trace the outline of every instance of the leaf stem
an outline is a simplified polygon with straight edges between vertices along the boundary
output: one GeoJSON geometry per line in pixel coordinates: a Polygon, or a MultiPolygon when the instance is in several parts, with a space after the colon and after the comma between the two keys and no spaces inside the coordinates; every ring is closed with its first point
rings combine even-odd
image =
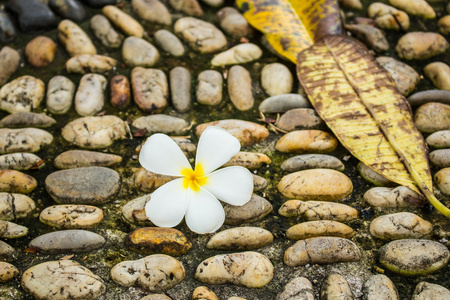
{"type": "Polygon", "coordinates": [[[422,189],[422,191],[425,196],[428,200],[437,210],[448,218],[450,218],[450,209],[441,203],[429,189],[422,189]]]}

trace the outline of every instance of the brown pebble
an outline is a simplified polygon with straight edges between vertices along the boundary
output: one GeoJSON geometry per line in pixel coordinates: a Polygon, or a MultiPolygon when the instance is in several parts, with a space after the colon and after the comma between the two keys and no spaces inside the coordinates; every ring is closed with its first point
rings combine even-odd
{"type": "Polygon", "coordinates": [[[110,83],[111,99],[111,105],[119,109],[123,109],[129,105],[131,97],[130,90],[130,85],[129,81],[127,77],[123,75],[117,75],[112,78],[110,83]]]}
{"type": "Polygon", "coordinates": [[[38,36],[32,40],[26,45],[25,50],[25,55],[28,61],[32,66],[37,67],[44,67],[49,65],[54,59],[55,55],[57,51],[57,46],[55,42],[51,39],[47,37],[43,36],[38,36]]]}

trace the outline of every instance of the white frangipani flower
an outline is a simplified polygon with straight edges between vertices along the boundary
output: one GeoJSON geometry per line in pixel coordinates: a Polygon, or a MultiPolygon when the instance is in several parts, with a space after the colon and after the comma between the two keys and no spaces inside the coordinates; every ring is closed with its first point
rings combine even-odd
{"type": "Polygon", "coordinates": [[[169,182],[160,187],[152,193],[150,201],[145,206],[146,216],[156,225],[162,227],[173,227],[179,224],[185,216],[186,225],[193,231],[201,234],[213,232],[221,227],[225,219],[225,214],[222,206],[218,199],[232,205],[241,206],[250,200],[253,190],[253,179],[251,173],[246,168],[238,166],[228,167],[214,171],[227,162],[240,151],[240,143],[236,138],[224,130],[217,127],[208,127],[200,137],[197,149],[194,170],[188,160],[176,143],[169,136],[162,134],[155,134],[148,138],[141,150],[139,160],[142,166],[149,171],[160,174],[180,177],[169,182]]]}

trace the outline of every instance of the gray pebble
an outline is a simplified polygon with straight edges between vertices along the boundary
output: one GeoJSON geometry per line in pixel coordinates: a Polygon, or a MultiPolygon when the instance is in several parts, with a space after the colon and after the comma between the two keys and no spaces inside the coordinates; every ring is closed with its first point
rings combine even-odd
{"type": "Polygon", "coordinates": [[[148,113],[159,113],[163,111],[168,104],[169,90],[167,78],[164,72],[158,69],[147,69],[140,67],[135,67],[131,73],[131,80],[134,99],[139,108],[148,113]]]}
{"type": "Polygon", "coordinates": [[[400,186],[395,188],[381,187],[377,187],[369,189],[363,196],[364,200],[370,205],[375,207],[394,208],[408,207],[412,205],[420,206],[424,204],[425,198],[421,195],[418,194],[407,187],[403,186],[400,186]]]}
{"type": "Polygon", "coordinates": [[[337,158],[333,156],[322,154],[305,154],[292,157],[284,161],[281,165],[281,170],[288,172],[294,172],[302,170],[311,169],[325,169],[323,168],[333,169],[339,171],[344,171],[345,167],[343,163],[337,158]]]}
{"type": "Polygon", "coordinates": [[[171,70],[169,74],[170,86],[170,91],[172,103],[175,109],[176,110],[181,113],[184,113],[190,110],[191,106],[191,75],[188,69],[181,67],[176,67],[171,70]]]}
{"type": "Polygon", "coordinates": [[[161,114],[153,114],[155,115],[144,116],[136,119],[132,124],[133,127],[139,130],[141,129],[145,129],[145,135],[149,136],[155,133],[163,133],[169,135],[185,135],[189,128],[189,122],[185,121],[184,119],[172,116],[161,114]]]}
{"type": "Polygon", "coordinates": [[[62,76],[55,76],[49,81],[48,86],[47,92],[46,105],[48,109],[51,113],[58,114],[64,114],[70,109],[74,95],[75,91],[75,85],[71,80],[66,77],[62,76]]]}
{"type": "Polygon", "coordinates": [[[20,54],[15,50],[14,49],[7,46],[5,46],[1,49],[0,54],[0,68],[2,71],[0,74],[0,86],[1,86],[6,83],[12,74],[16,71],[19,66],[20,60],[20,54]]]}
{"type": "Polygon", "coordinates": [[[338,299],[347,300],[351,300],[355,299],[348,283],[344,276],[336,273],[330,273],[324,280],[321,287],[320,294],[320,300],[333,300],[338,299]]]}
{"type": "Polygon", "coordinates": [[[111,48],[119,48],[124,38],[122,34],[116,31],[110,22],[105,16],[99,14],[92,17],[90,21],[90,27],[97,38],[101,41],[104,46],[111,48]]]}
{"type": "Polygon", "coordinates": [[[253,29],[248,23],[244,16],[236,9],[233,7],[224,7],[218,11],[216,15],[216,19],[218,22],[220,27],[229,35],[235,38],[245,37],[249,37],[253,33],[253,29]]]}
{"type": "Polygon", "coordinates": [[[31,112],[19,112],[17,113],[11,114],[7,116],[0,120],[0,127],[19,128],[30,127],[41,128],[45,128],[50,127],[56,124],[56,120],[44,114],[35,113],[31,112]]]}
{"type": "Polygon", "coordinates": [[[364,283],[363,288],[363,300],[398,300],[399,298],[398,292],[394,284],[387,276],[382,274],[373,275],[364,283]]]}
{"type": "Polygon", "coordinates": [[[152,44],[145,40],[141,38],[132,36],[126,38],[122,46],[122,58],[125,63],[130,67],[150,67],[154,66],[157,62],[160,56],[158,51],[152,44]]]}
{"type": "Polygon", "coordinates": [[[385,215],[375,218],[370,224],[369,231],[371,235],[377,238],[385,240],[392,240],[414,238],[421,238],[431,233],[433,225],[429,222],[412,213],[406,212],[401,212],[393,214],[385,215]]]}
{"type": "Polygon", "coordinates": [[[86,229],[98,226],[103,221],[103,211],[97,207],[84,205],[55,205],[47,207],[40,213],[39,220],[44,224],[61,229],[86,229]]]}
{"type": "Polygon", "coordinates": [[[201,72],[198,76],[198,83],[196,93],[196,99],[199,103],[207,105],[218,105],[222,101],[223,85],[223,79],[222,75],[218,71],[212,70],[207,70],[201,72]]]}
{"type": "Polygon", "coordinates": [[[268,186],[268,182],[265,178],[258,175],[252,174],[253,180],[253,184],[254,186],[253,191],[255,192],[263,190],[268,186]]]}
{"type": "Polygon", "coordinates": [[[254,104],[254,100],[252,90],[252,82],[250,74],[244,67],[236,65],[230,68],[228,74],[227,84],[228,88],[228,92],[230,99],[236,108],[241,111],[246,111],[251,109],[254,104]]]}
{"type": "Polygon", "coordinates": [[[413,293],[411,300],[443,300],[450,299],[450,290],[446,288],[443,286],[422,281],[418,284],[417,285],[413,293]]]}
{"type": "Polygon", "coordinates": [[[432,102],[437,102],[445,104],[450,104],[450,91],[442,90],[426,90],[428,91],[423,91],[415,93],[409,97],[408,96],[408,101],[413,107],[420,106],[427,103],[432,102]]]}
{"type": "Polygon", "coordinates": [[[349,31],[357,38],[367,45],[368,48],[372,49],[377,52],[384,52],[389,50],[389,44],[383,32],[379,29],[371,25],[367,24],[345,24],[345,29],[349,31]]]}
{"type": "MultiPolygon", "coordinates": [[[[163,50],[176,57],[179,57],[184,55],[185,53],[185,49],[183,45],[179,39],[172,33],[171,32],[164,29],[162,29],[157,31],[154,35],[154,39],[157,45],[163,49],[163,50]]],[[[160,1],[154,0],[150,0],[153,1],[158,2],[160,1]]]]}
{"type": "Polygon", "coordinates": [[[81,79],[76,93],[74,102],[76,112],[81,116],[91,116],[96,114],[102,110],[104,105],[104,92],[106,88],[107,83],[106,79],[103,75],[90,73],[92,74],[85,74],[81,79]]]}
{"type": "Polygon", "coordinates": [[[293,77],[289,69],[285,65],[278,63],[272,63],[264,66],[261,71],[261,85],[265,92],[270,96],[274,96],[287,94],[292,91],[293,83],[293,77]]]}
{"type": "Polygon", "coordinates": [[[40,150],[44,145],[50,144],[53,140],[53,136],[49,132],[39,129],[34,128],[12,129],[8,129],[4,128],[0,130],[0,154],[20,152],[36,152],[40,150]]]}
{"type": "Polygon", "coordinates": [[[265,113],[269,113],[284,112],[288,111],[292,109],[301,108],[311,108],[311,104],[306,98],[301,95],[297,94],[286,94],[284,95],[279,95],[270,97],[264,100],[259,106],[259,110],[265,113]]]}
{"type": "Polygon", "coordinates": [[[38,108],[43,99],[45,92],[45,86],[42,80],[39,79],[32,76],[25,75],[15,79],[2,86],[0,90],[0,110],[4,110],[10,113],[25,112],[29,112],[34,109],[38,108]]]}
{"type": "Polygon", "coordinates": [[[283,114],[276,122],[275,125],[279,128],[286,131],[292,131],[302,129],[317,129],[325,123],[323,121],[314,109],[304,108],[299,108],[297,109],[292,109],[283,114]]]}
{"type": "Polygon", "coordinates": [[[430,102],[421,106],[415,111],[414,118],[414,122],[418,130],[424,133],[433,133],[437,131],[446,130],[450,130],[450,105],[443,104],[439,103],[430,102]]]}
{"type": "Polygon", "coordinates": [[[32,199],[25,195],[12,193],[0,193],[0,220],[8,221],[12,221],[16,219],[25,218],[30,216],[34,211],[36,207],[35,203],[32,199]]]}
{"type": "Polygon", "coordinates": [[[450,130],[442,130],[444,131],[440,131],[430,134],[425,140],[429,147],[436,148],[450,148],[450,130]]]}
{"type": "Polygon", "coordinates": [[[314,300],[314,291],[311,282],[307,278],[303,277],[296,277],[287,283],[281,293],[277,295],[276,300],[314,300]]]}
{"type": "Polygon", "coordinates": [[[450,167],[450,149],[439,149],[441,150],[436,150],[432,151],[429,155],[429,159],[431,164],[436,166],[440,168],[445,168],[450,167]]]}
{"type": "Polygon", "coordinates": [[[161,2],[157,0],[132,0],[131,5],[134,13],[144,20],[161,24],[168,25],[172,24],[172,17],[169,11],[165,5],[161,2]]]}
{"type": "Polygon", "coordinates": [[[31,153],[10,153],[12,154],[7,154],[0,156],[0,169],[24,170],[39,169],[43,168],[45,165],[45,161],[40,158],[36,155],[31,153]]]}
{"type": "Polygon", "coordinates": [[[382,175],[376,172],[362,162],[358,162],[357,168],[361,176],[366,180],[377,186],[394,186],[397,184],[393,182],[386,178],[382,175]]]}
{"type": "Polygon", "coordinates": [[[295,217],[302,216],[309,221],[316,220],[330,220],[342,222],[346,222],[352,220],[358,219],[358,211],[355,209],[347,205],[339,203],[328,202],[320,201],[310,201],[290,200],[285,202],[279,210],[279,214],[283,216],[290,217],[295,217]]]}
{"type": "Polygon", "coordinates": [[[262,219],[270,213],[273,209],[272,204],[264,198],[257,195],[253,194],[251,198],[245,205],[241,206],[234,206],[229,204],[225,204],[224,208],[225,214],[225,224],[237,226],[246,223],[250,223],[255,222],[262,219]]]}
{"type": "Polygon", "coordinates": [[[413,68],[406,64],[391,57],[382,56],[375,59],[385,69],[386,69],[394,80],[396,86],[402,95],[407,96],[413,91],[420,80],[420,76],[413,68]]]}
{"type": "Polygon", "coordinates": [[[15,253],[16,255],[16,250],[11,246],[5,242],[4,241],[0,241],[0,259],[3,260],[9,260],[14,259],[15,253]]]}
{"type": "Polygon", "coordinates": [[[123,157],[116,155],[107,153],[91,151],[83,150],[70,150],[62,153],[57,156],[54,160],[54,166],[59,169],[67,169],[83,167],[98,166],[107,167],[121,162],[123,157]]]}
{"type": "Polygon", "coordinates": [[[0,237],[2,238],[11,239],[20,238],[26,236],[28,233],[28,228],[24,226],[22,226],[12,222],[0,220],[0,237]]]}

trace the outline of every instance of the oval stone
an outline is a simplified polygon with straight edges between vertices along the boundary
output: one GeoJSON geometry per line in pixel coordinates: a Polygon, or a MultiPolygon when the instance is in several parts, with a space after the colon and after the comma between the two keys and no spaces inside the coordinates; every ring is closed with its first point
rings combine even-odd
{"type": "Polygon", "coordinates": [[[241,253],[234,253],[214,256],[203,261],[197,268],[195,275],[195,279],[208,284],[226,284],[226,283],[243,286],[251,288],[259,288],[268,284],[273,279],[274,268],[270,260],[262,254],[255,252],[243,252],[241,253]]]}
{"type": "Polygon", "coordinates": [[[9,221],[4,221],[0,220],[0,237],[3,238],[11,239],[20,238],[26,236],[28,233],[28,228],[9,221]]]}
{"type": "MultiPolygon", "coordinates": [[[[235,38],[239,38],[253,35],[253,28],[249,24],[245,18],[238,10],[233,7],[227,6],[219,10],[216,15],[216,19],[223,30],[229,35],[235,38]]],[[[220,5],[212,5],[215,6],[222,6],[220,5]]]]}
{"type": "Polygon", "coordinates": [[[169,135],[181,135],[185,134],[189,128],[189,123],[183,119],[177,117],[161,114],[156,114],[154,115],[144,116],[137,119],[133,121],[132,126],[137,129],[140,130],[144,129],[147,136],[151,135],[155,133],[163,133],[169,135]]]}
{"type": "Polygon", "coordinates": [[[395,48],[397,54],[400,58],[409,60],[420,59],[426,59],[437,55],[443,53],[448,49],[449,45],[445,38],[441,35],[437,33],[429,32],[409,32],[400,38],[395,48]]]}
{"type": "Polygon", "coordinates": [[[225,250],[250,250],[257,249],[263,247],[272,243],[274,238],[272,233],[262,228],[256,227],[235,227],[217,233],[212,236],[206,245],[206,248],[210,249],[225,250]]]}
{"type": "Polygon", "coordinates": [[[245,111],[249,110],[253,107],[254,103],[254,99],[252,91],[252,80],[250,74],[244,67],[238,65],[230,68],[227,81],[228,91],[229,97],[231,101],[237,109],[241,111],[245,111]]]}
{"type": "Polygon", "coordinates": [[[173,256],[180,256],[186,253],[190,249],[192,245],[181,231],[171,228],[149,227],[143,227],[145,228],[140,228],[130,233],[125,240],[125,244],[131,251],[145,255],[161,253],[173,256]]]}
{"type": "Polygon", "coordinates": [[[117,155],[107,153],[91,151],[83,150],[70,150],[62,153],[57,156],[54,160],[54,166],[59,169],[67,169],[83,167],[99,166],[106,167],[122,162],[122,157],[117,155]]]}
{"type": "Polygon", "coordinates": [[[377,27],[384,29],[401,30],[409,30],[410,22],[408,14],[391,6],[379,2],[375,2],[369,5],[367,13],[369,17],[375,19],[375,23],[377,27]]]}
{"type": "MultiPolygon", "coordinates": [[[[2,71],[0,75],[0,86],[3,86],[8,80],[12,74],[16,71],[19,66],[20,62],[20,56],[19,52],[14,49],[7,46],[5,46],[1,48],[0,53],[0,67],[2,71]]],[[[0,16],[4,14],[5,12],[1,11],[3,12],[0,12],[0,16]]]]}
{"type": "Polygon", "coordinates": [[[441,130],[443,131],[438,131],[431,134],[426,138],[426,142],[430,147],[437,148],[450,148],[450,130],[441,130]]]}
{"type": "Polygon", "coordinates": [[[131,5],[134,13],[138,15],[142,19],[151,22],[167,25],[171,25],[172,21],[172,17],[167,7],[161,2],[157,0],[132,0],[131,5]]]}
{"type": "Polygon", "coordinates": [[[122,58],[125,63],[130,67],[138,67],[136,66],[145,67],[151,67],[156,64],[160,56],[158,51],[152,44],[145,40],[141,38],[135,36],[131,36],[126,38],[122,46],[122,58]]]}
{"type": "Polygon", "coordinates": [[[333,151],[337,148],[338,143],[337,139],[332,135],[326,132],[319,130],[296,130],[298,131],[293,131],[286,134],[277,141],[275,148],[279,151],[285,153],[303,153],[307,152],[320,153],[328,153],[333,151]]]}
{"type": "Polygon", "coordinates": [[[145,112],[150,113],[158,113],[162,112],[168,103],[169,91],[167,78],[164,72],[158,69],[145,69],[141,67],[135,67],[131,73],[131,80],[134,99],[135,103],[145,112]]]}
{"type": "Polygon", "coordinates": [[[103,167],[84,167],[72,169],[64,170],[51,173],[45,180],[45,186],[48,193],[57,203],[66,204],[77,204],[100,205],[108,202],[119,192],[121,181],[120,175],[115,171],[111,169],[103,167]]]}
{"type": "Polygon", "coordinates": [[[151,255],[138,260],[130,261],[126,261],[116,264],[111,270],[111,277],[117,284],[128,287],[133,286],[137,286],[153,292],[165,291],[172,288],[183,280],[186,275],[183,265],[176,259],[167,255],[159,254],[151,255]]]}
{"type": "Polygon", "coordinates": [[[0,169],[26,170],[35,169],[42,169],[45,165],[45,161],[40,158],[36,155],[31,153],[14,153],[10,154],[7,154],[0,156],[0,169]]]}
{"type": "Polygon", "coordinates": [[[289,200],[285,202],[279,210],[279,214],[288,217],[297,217],[302,216],[308,220],[330,220],[342,222],[353,220],[358,218],[358,211],[350,206],[343,204],[330,202],[312,201],[289,200]]]}
{"type": "Polygon", "coordinates": [[[117,32],[109,21],[105,16],[99,14],[92,17],[90,21],[90,27],[97,38],[101,41],[104,46],[111,48],[119,48],[124,38],[123,35],[117,32]]]}
{"type": "Polygon", "coordinates": [[[164,175],[151,172],[141,167],[134,175],[134,182],[136,187],[143,192],[147,193],[152,192],[164,184],[176,178],[175,176],[164,175]]]}
{"type": "Polygon", "coordinates": [[[70,56],[75,56],[81,54],[96,54],[97,51],[91,40],[87,34],[76,24],[67,19],[60,22],[58,26],[58,35],[59,39],[66,49],[70,56]]]}
{"type": "Polygon", "coordinates": [[[343,173],[330,169],[313,169],[300,171],[284,176],[278,184],[278,189],[286,198],[293,198],[301,200],[316,199],[314,200],[332,201],[344,198],[351,193],[353,189],[353,185],[350,179],[343,173]]]}
{"type": "Polygon", "coordinates": [[[175,67],[169,72],[170,90],[172,104],[176,111],[183,113],[188,112],[191,108],[191,76],[190,72],[187,68],[181,67],[175,67]]]}
{"type": "Polygon", "coordinates": [[[34,109],[38,108],[43,99],[45,91],[45,85],[43,81],[32,76],[25,75],[15,79],[2,86],[0,90],[0,110],[4,110],[10,113],[25,112],[29,112],[34,109]]]}
{"type": "Polygon", "coordinates": [[[117,7],[113,5],[107,5],[102,8],[102,13],[118,28],[127,35],[134,36],[141,38],[145,31],[143,27],[136,20],[126,13],[117,7]]]}
{"type": "Polygon", "coordinates": [[[219,300],[219,299],[212,290],[205,286],[198,286],[194,291],[192,295],[192,300],[219,300]]]}
{"type": "Polygon", "coordinates": [[[251,198],[247,203],[242,206],[235,206],[228,204],[224,204],[225,218],[224,224],[237,226],[242,224],[247,223],[255,222],[262,219],[270,213],[274,209],[270,202],[263,198],[255,194],[253,194],[251,198]]]}
{"type": "Polygon", "coordinates": [[[213,70],[207,70],[201,72],[198,76],[198,83],[196,93],[196,100],[200,103],[206,105],[215,105],[219,104],[222,100],[223,86],[223,79],[222,74],[217,71],[213,70]]]}
{"type": "Polygon", "coordinates": [[[396,86],[400,93],[405,96],[409,95],[420,81],[420,77],[418,73],[414,69],[408,65],[395,59],[390,57],[383,56],[376,59],[379,64],[385,69],[386,69],[394,80],[396,86]]]}
{"type": "Polygon", "coordinates": [[[35,203],[32,199],[25,195],[20,194],[8,193],[0,193],[0,220],[9,221],[21,218],[26,218],[32,214],[36,207],[35,203]]]}
{"type": "Polygon", "coordinates": [[[26,127],[30,127],[45,128],[50,127],[55,124],[56,124],[56,120],[44,114],[35,113],[31,112],[20,112],[12,114],[7,116],[0,120],[0,127],[21,128],[26,127]]]}
{"type": "Polygon", "coordinates": [[[336,221],[324,220],[318,221],[312,221],[300,223],[289,228],[286,232],[286,238],[297,240],[323,236],[330,236],[346,238],[350,238],[355,234],[352,228],[342,223],[336,221]]]}
{"type": "Polygon", "coordinates": [[[283,114],[275,123],[277,127],[286,131],[292,131],[301,129],[305,129],[316,128],[324,124],[323,120],[320,118],[314,109],[304,108],[298,108],[296,109],[292,109],[283,114]]]}
{"type": "Polygon", "coordinates": [[[383,246],[379,251],[379,260],[381,264],[390,270],[401,275],[412,276],[417,276],[429,274],[442,268],[447,264],[450,258],[450,253],[446,246],[434,241],[417,239],[404,239],[393,241],[383,246]]]}
{"type": "Polygon", "coordinates": [[[35,238],[29,242],[29,247],[38,248],[42,254],[51,254],[72,253],[89,252],[103,246],[106,241],[101,235],[85,230],[64,230],[62,231],[57,231],[44,234],[35,238]]]}
{"type": "Polygon", "coordinates": [[[286,94],[282,95],[278,95],[270,97],[264,100],[259,106],[259,110],[263,112],[263,113],[267,113],[286,112],[293,109],[302,108],[311,108],[311,104],[304,96],[297,94],[286,94]]]}
{"type": "Polygon", "coordinates": [[[81,205],[54,205],[46,208],[40,213],[39,220],[44,224],[61,229],[89,229],[97,226],[103,221],[103,211],[99,208],[93,206],[81,205]]]}
{"type": "Polygon", "coordinates": [[[450,90],[450,67],[446,64],[442,62],[434,62],[425,66],[424,71],[425,75],[433,82],[433,85],[439,89],[448,90],[450,90]]]}
{"type": "Polygon", "coordinates": [[[361,176],[362,177],[369,182],[377,186],[394,186],[398,184],[396,183],[391,181],[382,175],[377,172],[373,170],[362,162],[358,162],[357,168],[361,176]]]}
{"type": "Polygon", "coordinates": [[[80,81],[74,100],[76,112],[81,116],[91,116],[96,114],[102,110],[104,105],[104,91],[105,91],[107,82],[105,77],[103,75],[90,73],[83,76],[80,81]]]}
{"type": "Polygon", "coordinates": [[[411,300],[440,300],[449,299],[450,297],[450,290],[440,285],[436,284],[434,284],[422,281],[418,284],[417,285],[412,296],[411,300]]]}
{"type": "Polygon", "coordinates": [[[26,174],[19,171],[11,170],[0,170],[0,192],[16,193],[20,193],[27,194],[33,191],[37,187],[37,183],[36,179],[31,176],[26,174]]]}
{"type": "Polygon", "coordinates": [[[395,188],[379,187],[372,188],[367,191],[363,197],[366,202],[370,205],[376,207],[387,207],[385,208],[393,207],[397,208],[404,207],[408,207],[412,204],[418,206],[422,206],[426,201],[424,197],[420,195],[408,188],[403,186],[400,186],[395,188]]]}
{"type": "Polygon", "coordinates": [[[278,294],[276,300],[314,300],[314,291],[311,282],[307,278],[303,277],[296,277],[287,283],[284,288],[282,292],[278,294]]]}
{"type": "Polygon", "coordinates": [[[82,54],[74,56],[67,61],[65,65],[66,69],[68,73],[76,73],[80,74],[91,73],[104,73],[110,71],[116,67],[117,61],[114,59],[107,56],[86,54],[82,54]]]}
{"type": "Polygon", "coordinates": [[[131,96],[130,83],[127,77],[123,75],[117,75],[111,78],[110,85],[110,103],[115,107],[121,110],[125,108],[129,105],[131,100],[131,96]]]}
{"type": "Polygon", "coordinates": [[[211,61],[211,65],[216,66],[228,65],[237,64],[242,64],[253,61],[259,59],[262,55],[262,51],[257,45],[250,43],[244,43],[235,46],[229,49],[214,56],[211,61]]]}
{"type": "Polygon", "coordinates": [[[240,151],[235,155],[226,163],[221,167],[232,166],[241,166],[250,169],[257,169],[263,166],[263,165],[267,165],[271,163],[271,162],[270,158],[266,155],[262,153],[246,152],[240,151]]]}
{"type": "Polygon", "coordinates": [[[370,223],[369,231],[374,237],[386,240],[390,240],[414,238],[421,238],[431,233],[433,226],[431,223],[414,214],[407,212],[400,212],[392,214],[384,215],[376,218],[370,223]]]}
{"type": "Polygon", "coordinates": [[[19,270],[13,265],[6,262],[0,262],[0,283],[3,283],[8,281],[19,275],[19,270]]]}
{"type": "Polygon", "coordinates": [[[429,159],[431,164],[440,168],[445,168],[450,167],[450,149],[439,149],[441,150],[436,150],[431,152],[429,155],[429,159]]]}
{"type": "Polygon", "coordinates": [[[92,300],[96,299],[106,292],[106,286],[101,278],[93,273],[88,269],[77,262],[70,260],[58,260],[45,262],[34,266],[26,270],[22,275],[21,284],[25,291],[26,291],[38,299],[50,299],[61,300],[65,299],[82,300],[92,300]]]}
{"type": "Polygon", "coordinates": [[[55,55],[57,51],[57,46],[55,42],[51,39],[45,36],[38,36],[30,41],[25,48],[25,55],[28,61],[32,66],[37,68],[42,67],[48,66],[54,59],[55,55]]]}
{"type": "Polygon", "coordinates": [[[320,290],[320,300],[327,300],[340,299],[351,300],[355,299],[350,287],[345,277],[337,273],[332,273],[325,277],[320,290]]]}
{"type": "Polygon", "coordinates": [[[253,180],[253,186],[254,184],[253,191],[255,192],[263,190],[268,186],[268,182],[265,178],[258,175],[252,174],[253,180]]]}
{"type": "Polygon", "coordinates": [[[15,259],[16,250],[12,247],[3,241],[0,241],[0,259],[3,260],[15,260],[16,258],[15,259]]]}
{"type": "MultiPolygon", "coordinates": [[[[172,33],[171,32],[164,29],[162,29],[155,32],[154,37],[156,44],[165,51],[169,53],[171,55],[177,57],[182,56],[185,54],[185,50],[183,45],[179,39],[172,33]]],[[[156,0],[151,0],[154,2],[160,3],[160,2],[156,0]]],[[[141,0],[144,1],[148,1],[146,0],[141,0]]],[[[160,5],[164,6],[163,4],[160,5]]]]}
{"type": "Polygon", "coordinates": [[[70,109],[74,95],[75,91],[75,85],[71,80],[66,77],[58,75],[54,77],[49,81],[48,85],[46,101],[46,105],[49,111],[54,114],[64,114],[70,109]]]}
{"type": "Polygon", "coordinates": [[[372,49],[377,52],[385,52],[389,50],[389,44],[387,40],[383,31],[370,24],[346,24],[344,27],[346,30],[352,33],[352,35],[364,43],[368,48],[372,49]]]}
{"type": "Polygon", "coordinates": [[[437,186],[441,192],[447,195],[450,195],[450,168],[444,168],[437,172],[434,176],[434,180],[437,186]]]}
{"type": "Polygon", "coordinates": [[[40,150],[42,146],[50,144],[53,140],[53,136],[49,132],[39,129],[34,128],[12,129],[8,129],[4,128],[0,130],[0,154],[20,152],[36,152],[40,150]]]}
{"type": "Polygon", "coordinates": [[[339,171],[344,171],[345,166],[339,159],[333,156],[321,154],[305,154],[292,157],[284,161],[281,165],[281,170],[289,172],[294,172],[309,169],[333,169],[339,171]]]}
{"type": "Polygon", "coordinates": [[[425,18],[431,18],[431,19],[436,17],[436,14],[434,10],[431,5],[424,0],[412,0],[414,1],[406,0],[389,0],[389,3],[399,9],[403,10],[409,14],[419,16],[425,18]]]}
{"type": "Polygon", "coordinates": [[[316,237],[304,240],[300,240],[286,250],[284,256],[284,263],[287,265],[292,267],[297,266],[303,266],[307,264],[325,264],[343,262],[350,262],[359,261],[361,258],[361,252],[357,245],[348,239],[336,237],[316,237]]]}
{"type": "Polygon", "coordinates": [[[143,226],[153,226],[153,225],[146,215],[145,210],[145,206],[147,202],[151,200],[151,195],[150,194],[140,197],[136,198],[126,203],[122,208],[122,215],[125,220],[130,223],[143,226]]]}
{"type": "Polygon", "coordinates": [[[271,63],[273,64],[268,64],[262,68],[261,73],[261,85],[264,90],[269,96],[273,96],[285,94],[289,94],[292,90],[293,84],[293,77],[289,69],[285,65],[278,63],[271,63]]]}
{"type": "Polygon", "coordinates": [[[371,276],[364,284],[363,287],[363,300],[399,300],[398,292],[394,284],[387,276],[382,274],[381,274],[371,276]]]}

